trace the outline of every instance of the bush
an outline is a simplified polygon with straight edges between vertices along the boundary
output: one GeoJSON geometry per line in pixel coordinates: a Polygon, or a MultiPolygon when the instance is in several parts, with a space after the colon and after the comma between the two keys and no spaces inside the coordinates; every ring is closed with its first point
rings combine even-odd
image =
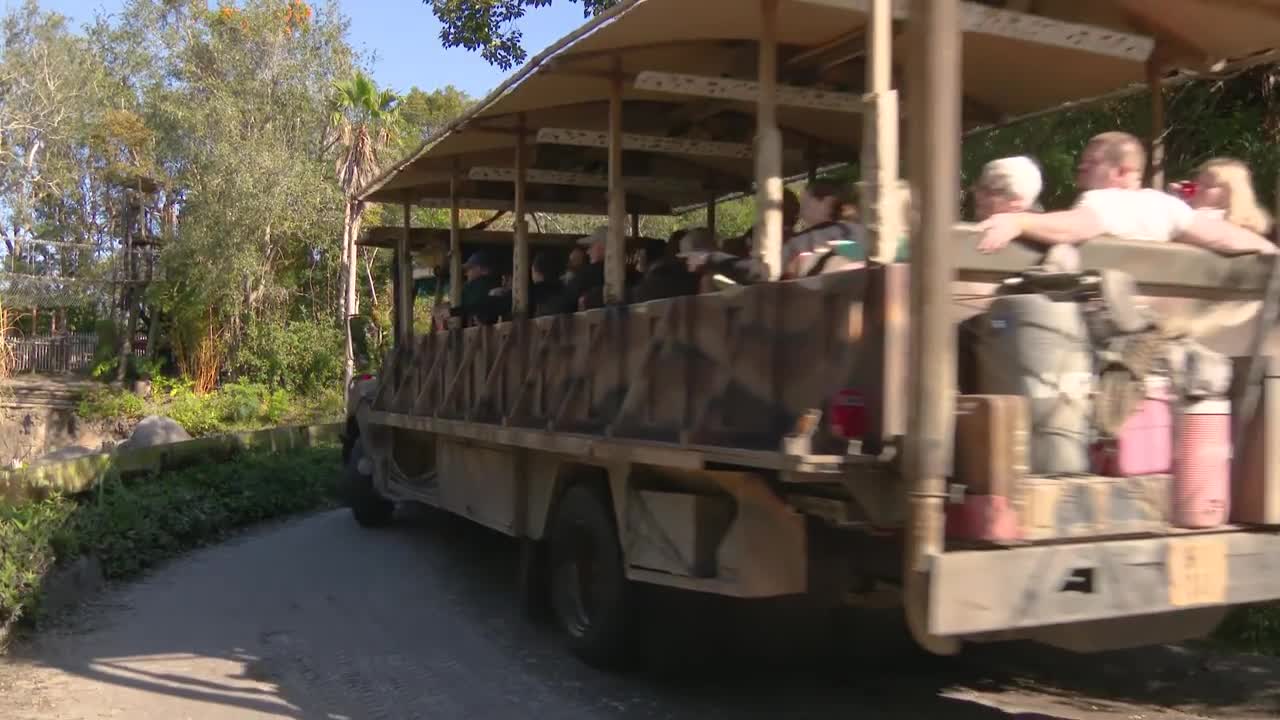
{"type": "Polygon", "coordinates": [[[73,544],[64,541],[69,520],[75,505],[60,496],[46,500],[19,506],[0,505],[0,628],[5,627],[36,607],[42,580],[55,563],[58,547],[73,550],[73,544]]]}
{"type": "Polygon", "coordinates": [[[344,353],[344,340],[338,329],[330,325],[313,322],[294,322],[290,323],[260,323],[250,326],[243,342],[235,356],[233,370],[242,381],[287,389],[296,393],[305,393],[340,383],[344,353]]]}
{"type": "Polygon", "coordinates": [[[129,578],[178,553],[219,540],[232,531],[257,522],[328,506],[333,498],[340,464],[336,448],[309,448],[280,454],[248,453],[226,463],[200,466],[129,481],[108,481],[97,493],[78,498],[57,497],[18,506],[0,505],[0,628],[37,609],[41,581],[56,564],[73,560],[89,548],[97,556],[108,579],[129,578]]]}
{"type": "Polygon", "coordinates": [[[125,419],[138,419],[146,415],[146,404],[139,396],[129,391],[104,388],[94,389],[86,393],[79,403],[78,413],[82,418],[90,420],[125,419]]]}
{"type": "Polygon", "coordinates": [[[168,398],[165,403],[153,406],[156,413],[167,416],[180,424],[193,438],[216,434],[227,429],[222,420],[221,410],[214,394],[200,396],[189,390],[176,393],[168,398]]]}

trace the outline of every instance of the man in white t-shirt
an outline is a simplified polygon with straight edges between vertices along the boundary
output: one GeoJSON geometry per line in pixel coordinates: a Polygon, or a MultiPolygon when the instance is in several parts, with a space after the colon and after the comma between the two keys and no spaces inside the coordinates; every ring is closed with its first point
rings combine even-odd
{"type": "Polygon", "coordinates": [[[1142,175],[1146,162],[1146,153],[1140,141],[1129,133],[1109,132],[1094,137],[1082,153],[1077,172],[1077,186],[1083,193],[1071,210],[1039,214],[1023,212],[995,214],[979,225],[982,235],[977,247],[983,252],[997,252],[1019,237],[1047,245],[1076,245],[1102,235],[1111,235],[1119,238],[1162,242],[1177,241],[1227,254],[1257,253],[1270,254],[1277,250],[1273,244],[1257,234],[1205,213],[1198,213],[1180,199],[1162,191],[1142,187],[1142,175]]]}

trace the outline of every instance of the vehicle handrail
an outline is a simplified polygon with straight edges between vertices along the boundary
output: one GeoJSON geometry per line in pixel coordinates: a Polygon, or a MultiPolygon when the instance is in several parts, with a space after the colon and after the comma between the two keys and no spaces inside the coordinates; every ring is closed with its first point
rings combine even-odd
{"type": "MultiPolygon", "coordinates": [[[[1185,244],[1127,240],[1110,237],[1101,237],[1079,246],[1081,269],[1118,269],[1132,274],[1143,294],[1154,296],[1196,298],[1214,300],[1260,298],[1265,291],[1271,267],[1269,258],[1256,254],[1226,256],[1185,244]]],[[[954,228],[955,244],[953,255],[957,280],[972,282],[996,282],[1040,262],[1046,249],[1029,243],[1015,243],[997,253],[983,254],[978,251],[976,225],[958,224],[954,228]]]]}

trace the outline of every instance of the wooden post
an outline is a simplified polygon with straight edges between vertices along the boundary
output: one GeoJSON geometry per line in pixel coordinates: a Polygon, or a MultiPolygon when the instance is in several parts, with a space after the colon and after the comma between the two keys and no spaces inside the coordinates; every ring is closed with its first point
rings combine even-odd
{"type": "Polygon", "coordinates": [[[513,318],[523,318],[529,315],[530,266],[528,230],[526,215],[526,203],[528,151],[526,139],[525,115],[521,114],[517,123],[516,156],[516,174],[513,220],[515,231],[513,256],[512,283],[512,308],[513,318]]]}
{"type": "Polygon", "coordinates": [[[608,230],[606,246],[604,300],[607,305],[621,303],[625,298],[626,236],[626,198],[623,177],[623,78],[620,58],[615,58],[613,65],[613,75],[610,80],[608,166],[608,230]]]}
{"type": "Polygon", "coordinates": [[[713,191],[706,204],[706,226],[714,238],[717,232],[717,207],[716,198],[713,191]]]}
{"type": "Polygon", "coordinates": [[[758,60],[758,81],[760,88],[757,110],[756,162],[757,210],[753,256],[765,264],[771,280],[778,280],[782,276],[783,226],[783,143],[781,134],[777,127],[777,30],[778,0],[761,0],[761,25],[758,60]]]}
{"type": "Polygon", "coordinates": [[[891,263],[896,256],[903,232],[900,194],[898,185],[899,171],[899,128],[898,95],[892,88],[892,0],[872,0],[870,25],[867,37],[866,95],[867,111],[862,115],[861,192],[861,217],[868,231],[868,256],[879,263],[891,263]]]}
{"type": "Polygon", "coordinates": [[[1151,97],[1151,143],[1148,172],[1149,186],[1156,189],[1163,189],[1165,185],[1165,106],[1162,86],[1163,64],[1154,56],[1147,62],[1147,82],[1151,97]]]}
{"type": "MultiPolygon", "coordinates": [[[[126,375],[128,360],[132,349],[133,327],[136,322],[134,313],[133,282],[132,207],[129,200],[129,189],[125,187],[123,191],[125,200],[123,257],[121,262],[122,284],[121,331],[118,350],[118,363],[115,380],[122,384],[126,375]]],[[[35,323],[33,318],[33,331],[35,328],[35,323]]]]}
{"type": "Polygon", "coordinates": [[[397,341],[401,347],[411,347],[414,335],[414,323],[413,312],[416,293],[414,285],[411,246],[411,220],[412,204],[406,201],[403,205],[403,223],[402,234],[396,246],[397,269],[399,274],[399,293],[396,299],[397,312],[401,315],[398,325],[401,334],[397,341]]]}
{"type": "Polygon", "coordinates": [[[631,214],[631,237],[637,239],[641,236],[640,225],[641,216],[639,212],[631,214]]]}
{"type": "Polygon", "coordinates": [[[908,488],[908,521],[904,559],[904,605],[911,630],[919,645],[935,653],[948,655],[959,650],[956,641],[932,635],[928,631],[929,574],[930,560],[944,551],[944,508],[955,404],[955,327],[950,295],[953,276],[951,264],[952,226],[958,215],[959,139],[961,135],[961,36],[958,0],[913,0],[910,17],[913,44],[909,57],[920,66],[913,73],[911,131],[913,147],[930,149],[928,153],[912,153],[911,176],[920,196],[921,227],[912,248],[911,277],[911,314],[912,324],[909,389],[909,418],[905,465],[908,488]]]}
{"type": "Polygon", "coordinates": [[[455,308],[460,306],[463,281],[462,274],[462,257],[460,221],[459,192],[460,176],[456,160],[450,182],[450,263],[449,267],[450,287],[449,298],[450,306],[455,308]]]}

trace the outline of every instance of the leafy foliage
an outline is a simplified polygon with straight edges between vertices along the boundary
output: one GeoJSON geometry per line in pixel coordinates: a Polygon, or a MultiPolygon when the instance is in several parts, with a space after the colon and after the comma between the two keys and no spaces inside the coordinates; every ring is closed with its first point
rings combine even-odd
{"type": "Polygon", "coordinates": [[[314,389],[304,394],[296,394],[283,389],[250,382],[226,384],[212,393],[196,393],[192,382],[159,378],[153,382],[151,397],[147,401],[130,391],[103,387],[86,394],[78,406],[79,417],[92,421],[134,421],[148,415],[166,416],[177,422],[195,438],[229,432],[253,430],[289,424],[336,421],[342,417],[344,399],[338,386],[314,389]]]}
{"type": "Polygon", "coordinates": [[[332,325],[313,322],[295,322],[291,323],[259,322],[249,326],[232,365],[233,371],[242,378],[299,393],[312,392],[333,386],[341,373],[342,351],[342,336],[332,325]]]}
{"type": "Polygon", "coordinates": [[[79,498],[57,496],[38,502],[14,506],[0,503],[0,628],[12,623],[38,607],[40,583],[57,563],[65,563],[90,550],[100,561],[108,579],[130,578],[183,551],[219,540],[231,531],[261,521],[327,506],[335,495],[338,452],[332,448],[313,448],[277,454],[259,453],[243,455],[227,463],[202,466],[129,481],[109,481],[95,494],[79,498]]]}
{"type": "MultiPolygon", "coordinates": [[[[507,71],[524,61],[527,54],[521,43],[523,36],[518,24],[528,10],[549,6],[553,0],[422,0],[429,5],[442,24],[440,39],[445,47],[462,47],[468,50],[479,51],[486,61],[507,71]]],[[[597,14],[616,4],[618,0],[574,0],[583,5],[586,17],[597,14]]]]}
{"type": "Polygon", "coordinates": [[[15,506],[0,504],[0,627],[5,627],[36,606],[42,580],[55,564],[57,557],[56,546],[69,544],[59,540],[66,535],[66,525],[74,510],[74,505],[59,496],[39,502],[15,506]]]}
{"type": "Polygon", "coordinates": [[[77,411],[80,417],[90,420],[120,419],[141,419],[147,411],[143,399],[131,392],[116,390],[105,387],[90,390],[80,401],[77,411]]]}
{"type": "Polygon", "coordinates": [[[412,145],[444,128],[447,124],[463,114],[475,101],[464,92],[450,84],[443,88],[428,92],[414,86],[404,96],[400,105],[400,115],[408,130],[404,135],[409,142],[401,150],[407,152],[413,149],[412,145]]]}

